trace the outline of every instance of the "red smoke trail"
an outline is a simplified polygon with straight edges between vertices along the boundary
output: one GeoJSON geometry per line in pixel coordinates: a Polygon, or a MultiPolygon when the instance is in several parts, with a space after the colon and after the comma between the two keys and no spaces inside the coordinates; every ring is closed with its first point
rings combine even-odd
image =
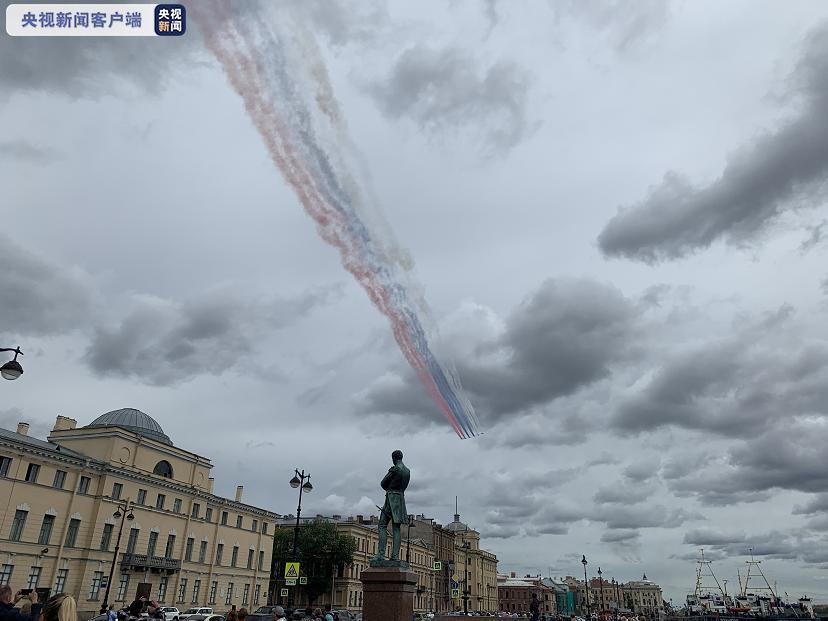
{"type": "Polygon", "coordinates": [[[212,2],[213,10],[202,14],[197,10],[197,18],[222,15],[222,25],[228,27],[223,36],[217,32],[214,22],[209,19],[199,20],[204,27],[207,46],[221,63],[232,86],[242,98],[246,109],[258,130],[274,163],[296,193],[306,212],[317,223],[317,229],[324,240],[339,250],[343,265],[363,287],[374,305],[389,319],[395,339],[401,351],[460,438],[466,437],[449,405],[445,401],[412,340],[404,319],[395,308],[384,285],[377,281],[376,275],[358,260],[358,253],[352,246],[353,241],[347,234],[348,228],[341,212],[330,205],[291,142],[290,132],[268,96],[269,88],[261,76],[267,74],[267,68],[262,66],[261,58],[255,51],[243,52],[250,47],[248,41],[240,35],[235,17],[223,10],[227,6],[212,2]]]}

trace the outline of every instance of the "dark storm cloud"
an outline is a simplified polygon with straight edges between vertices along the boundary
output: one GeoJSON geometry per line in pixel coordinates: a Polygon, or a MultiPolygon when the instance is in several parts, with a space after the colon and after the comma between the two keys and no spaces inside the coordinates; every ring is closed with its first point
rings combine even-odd
{"type": "Polygon", "coordinates": [[[828,493],[813,495],[808,502],[803,505],[796,505],[793,510],[793,514],[802,515],[809,515],[819,513],[828,513],[828,493]]]}
{"type": "MultiPolygon", "coordinates": [[[[110,94],[124,87],[137,88],[143,92],[158,93],[175,77],[183,75],[182,67],[192,68],[192,64],[197,58],[201,45],[195,24],[191,21],[188,25],[186,36],[161,39],[150,37],[0,37],[0,100],[19,91],[36,91],[65,94],[77,98],[96,98],[110,94]]],[[[5,1],[4,8],[11,3],[5,1]]]]}
{"type": "Polygon", "coordinates": [[[696,529],[685,532],[683,543],[698,546],[720,546],[730,544],[736,542],[741,542],[745,540],[745,532],[726,533],[709,529],[696,529]]]}
{"type": "Polygon", "coordinates": [[[441,134],[448,129],[460,129],[478,131],[484,128],[484,141],[495,151],[509,150],[533,132],[537,125],[529,120],[527,111],[531,81],[525,70],[510,61],[500,60],[486,67],[467,52],[458,48],[437,49],[426,45],[418,45],[404,50],[396,60],[388,76],[371,84],[368,89],[383,114],[392,119],[410,118],[428,133],[441,134]]]}
{"type": "Polygon", "coordinates": [[[20,140],[18,141],[12,141],[0,142],[0,160],[7,160],[13,162],[25,162],[44,165],[57,161],[61,156],[55,151],[51,149],[35,145],[27,141],[20,140]]]}
{"type": "Polygon", "coordinates": [[[153,385],[172,385],[202,374],[219,375],[254,351],[262,334],[284,327],[307,315],[312,309],[338,295],[339,287],[316,289],[294,299],[249,299],[226,289],[217,290],[183,303],[145,297],[138,300],[135,308],[116,326],[97,328],[84,359],[99,375],[138,379],[153,385]]]}
{"type": "Polygon", "coordinates": [[[640,483],[629,483],[617,482],[614,484],[600,487],[593,496],[593,500],[597,504],[632,505],[642,502],[651,496],[655,491],[654,487],[643,485],[640,483]]]}
{"type": "Polygon", "coordinates": [[[632,507],[618,506],[609,511],[602,507],[593,510],[590,519],[605,522],[607,527],[611,529],[665,528],[676,528],[688,521],[702,518],[700,514],[689,512],[683,509],[669,509],[662,505],[648,503],[632,507]]]}
{"type": "MultiPolygon", "coordinates": [[[[592,281],[559,279],[546,281],[507,318],[505,329],[498,337],[483,336],[475,355],[466,357],[457,364],[460,376],[482,421],[490,425],[511,420],[510,415],[535,409],[542,415],[554,400],[576,394],[581,389],[609,377],[612,365],[636,354],[633,342],[638,320],[632,303],[613,287],[592,281]]],[[[371,413],[401,413],[435,420],[435,409],[412,373],[407,370],[400,376],[389,375],[380,380],[359,396],[359,407],[371,413]]],[[[559,430],[547,428],[543,433],[548,442],[561,434],[570,439],[579,440],[589,427],[583,416],[562,413],[550,408],[549,418],[559,416],[565,425],[559,430]]],[[[512,445],[526,437],[525,428],[513,431],[512,445]]],[[[534,424],[530,416],[527,428],[534,424]]]]}
{"type": "Polygon", "coordinates": [[[775,424],[782,412],[789,416],[828,415],[828,340],[821,338],[819,333],[796,332],[792,318],[793,310],[783,306],[778,312],[757,323],[743,322],[743,327],[730,337],[679,354],[667,360],[644,388],[621,403],[611,419],[611,426],[623,433],[640,433],[669,425],[712,432],[726,436],[757,436],[775,424]]]}
{"type": "Polygon", "coordinates": [[[750,555],[751,553],[756,557],[764,557],[782,559],[794,559],[801,558],[807,562],[823,562],[815,559],[823,558],[823,548],[810,539],[804,540],[792,533],[777,531],[748,535],[735,533],[731,534],[717,533],[710,531],[690,531],[685,538],[684,543],[696,546],[705,546],[705,557],[711,552],[727,558],[750,555]],[[810,560],[805,559],[806,554],[810,560]]]}
{"type": "Polygon", "coordinates": [[[601,537],[601,541],[605,543],[618,544],[628,544],[640,540],[640,532],[634,529],[611,529],[604,532],[601,537]]]}
{"type": "Polygon", "coordinates": [[[0,331],[13,334],[35,336],[61,334],[87,325],[93,305],[94,293],[89,276],[77,268],[61,267],[55,263],[31,253],[11,240],[0,235],[0,299],[2,303],[2,321],[0,331]]]}
{"type": "Polygon", "coordinates": [[[812,32],[806,41],[804,54],[792,79],[793,88],[802,99],[801,111],[790,121],[758,138],[732,155],[721,176],[707,187],[694,187],[677,172],[669,172],[644,200],[634,205],[620,209],[600,233],[598,240],[604,254],[648,262],[679,258],[709,246],[722,237],[730,244],[741,244],[755,237],[785,211],[821,206],[828,192],[828,125],[825,121],[828,111],[828,26],[824,25],[812,32]]]}
{"type": "Polygon", "coordinates": [[[633,481],[639,482],[643,482],[657,476],[660,466],[660,458],[657,456],[653,456],[648,459],[636,461],[629,464],[623,471],[624,476],[633,481]]]}

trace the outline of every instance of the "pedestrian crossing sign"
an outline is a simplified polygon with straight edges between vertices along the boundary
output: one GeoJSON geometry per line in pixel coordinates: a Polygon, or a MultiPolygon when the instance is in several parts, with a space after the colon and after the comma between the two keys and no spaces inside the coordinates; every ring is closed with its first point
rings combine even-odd
{"type": "Polygon", "coordinates": [[[288,597],[289,591],[287,588],[284,588],[280,590],[281,597],[288,597]]]}
{"type": "Polygon", "coordinates": [[[442,561],[434,561],[433,568],[434,571],[441,571],[442,569],[442,561]]]}
{"type": "Polygon", "coordinates": [[[284,577],[287,579],[297,579],[299,576],[300,562],[287,562],[285,566],[285,572],[284,577]]]}
{"type": "Polygon", "coordinates": [[[454,588],[456,589],[451,589],[451,597],[456,599],[460,597],[460,589],[458,588],[454,588]]]}
{"type": "Polygon", "coordinates": [[[308,578],[305,576],[303,576],[299,578],[299,584],[302,585],[306,585],[308,581],[308,578]]]}

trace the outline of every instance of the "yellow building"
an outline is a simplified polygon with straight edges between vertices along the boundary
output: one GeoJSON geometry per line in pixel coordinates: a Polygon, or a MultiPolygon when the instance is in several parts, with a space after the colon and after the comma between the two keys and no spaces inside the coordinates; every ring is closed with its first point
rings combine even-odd
{"type": "Polygon", "coordinates": [[[454,610],[464,609],[464,597],[468,597],[467,606],[468,611],[498,612],[498,594],[497,559],[495,555],[480,548],[480,533],[459,520],[460,514],[455,514],[452,522],[443,527],[454,534],[454,575],[459,576],[460,596],[453,598],[454,610]]]}
{"type": "Polygon", "coordinates": [[[77,599],[80,616],[98,612],[109,590],[109,602],[122,607],[140,594],[181,609],[199,605],[225,610],[233,605],[253,607],[266,603],[276,513],[242,503],[243,488],[239,486],[234,500],[214,495],[210,459],[175,446],[152,417],[129,408],[108,412],[80,429],[74,420],[59,415],[47,441],[28,436],[29,424],[20,423],[16,431],[0,430],[0,585],[70,593],[77,599]]]}
{"type": "Polygon", "coordinates": [[[663,598],[662,591],[659,585],[649,580],[645,574],[642,580],[636,581],[630,581],[621,585],[624,601],[627,607],[639,614],[652,618],[658,616],[659,611],[663,609],[663,598]]]}

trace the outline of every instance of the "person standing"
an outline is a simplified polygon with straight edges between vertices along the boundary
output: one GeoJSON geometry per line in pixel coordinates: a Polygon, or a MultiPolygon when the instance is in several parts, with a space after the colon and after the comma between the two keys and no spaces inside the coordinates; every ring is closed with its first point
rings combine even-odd
{"type": "Polygon", "coordinates": [[[12,590],[7,584],[0,587],[0,621],[38,621],[41,613],[41,606],[38,602],[37,593],[33,590],[27,595],[31,602],[31,611],[29,616],[23,614],[20,609],[14,607],[23,597],[22,591],[18,591],[12,599],[12,590]]]}
{"type": "Polygon", "coordinates": [[[531,621],[539,621],[540,607],[540,603],[538,599],[537,593],[532,593],[532,599],[530,605],[531,621]]]}
{"type": "Polygon", "coordinates": [[[64,593],[60,593],[48,599],[43,606],[41,618],[44,621],[77,621],[77,608],[76,603],[73,597],[64,593]]]}
{"type": "Polygon", "coordinates": [[[331,604],[326,604],[325,607],[325,611],[324,620],[327,621],[335,621],[334,616],[332,612],[332,608],[331,604]]]}
{"type": "Polygon", "coordinates": [[[273,621],[287,621],[285,617],[285,612],[282,606],[276,605],[273,610],[273,621]]]}

